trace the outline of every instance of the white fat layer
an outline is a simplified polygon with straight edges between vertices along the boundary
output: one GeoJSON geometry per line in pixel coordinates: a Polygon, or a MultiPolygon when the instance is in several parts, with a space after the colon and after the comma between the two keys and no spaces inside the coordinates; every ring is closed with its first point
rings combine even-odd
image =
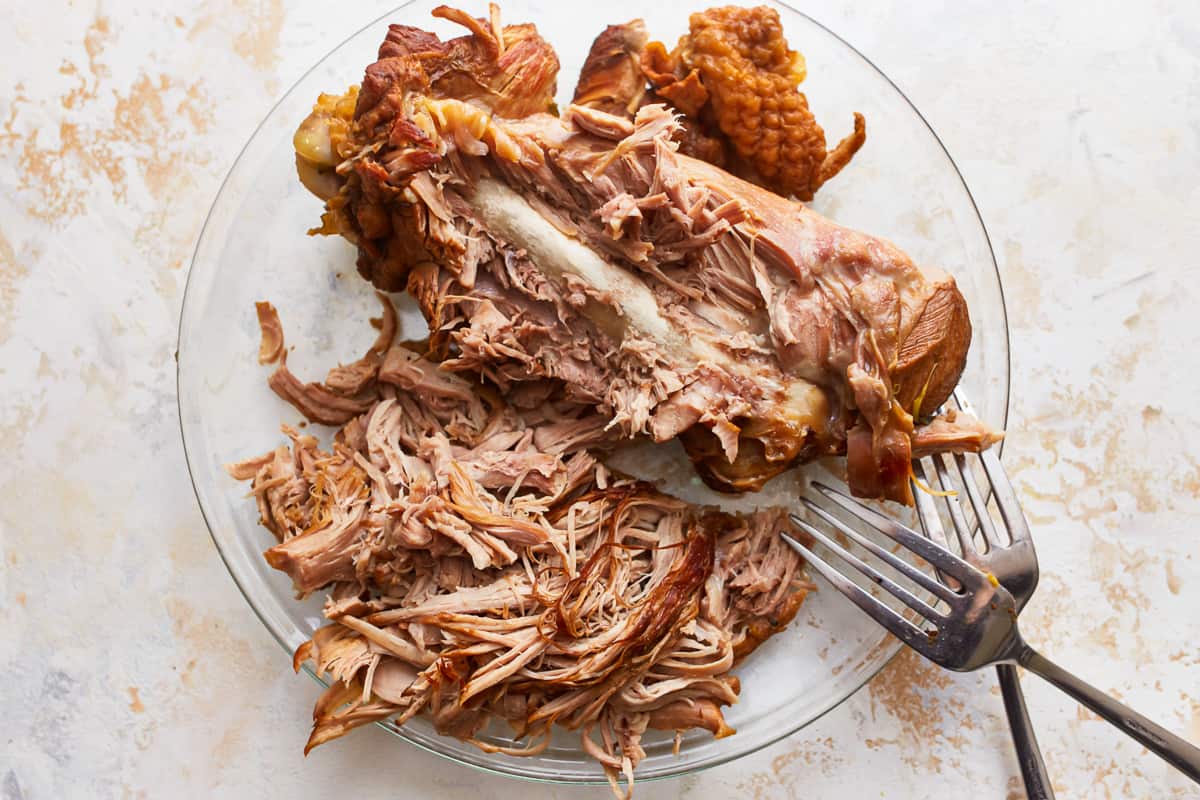
{"type": "MultiPolygon", "coordinates": [[[[512,244],[523,248],[540,271],[551,277],[575,276],[599,291],[608,293],[618,306],[625,323],[641,336],[656,341],[671,355],[693,366],[708,362],[728,372],[761,381],[762,375],[699,337],[685,335],[662,315],[650,289],[633,275],[605,260],[584,243],[562,232],[530,205],[523,196],[498,181],[484,177],[476,185],[471,198],[478,217],[491,230],[512,244]]],[[[807,381],[796,379],[783,388],[792,413],[809,418],[813,428],[820,425],[825,407],[824,393],[807,381]]]]}
{"type": "Polygon", "coordinates": [[[687,344],[661,314],[652,293],[644,283],[600,257],[588,246],[562,232],[535,210],[521,195],[499,182],[482,178],[474,191],[475,210],[488,227],[510,242],[524,248],[531,259],[543,273],[557,278],[571,273],[591,286],[612,296],[629,325],[640,333],[665,345],[673,351],[687,348],[687,344]]]}

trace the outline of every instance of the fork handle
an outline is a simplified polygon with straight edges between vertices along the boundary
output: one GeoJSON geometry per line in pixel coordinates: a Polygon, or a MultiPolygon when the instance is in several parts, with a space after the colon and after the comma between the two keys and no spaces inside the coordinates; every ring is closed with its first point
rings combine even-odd
{"type": "Polygon", "coordinates": [[[1018,663],[1050,682],[1174,766],[1196,783],[1200,783],[1200,749],[1136,712],[1114,698],[1087,683],[1052,662],[1025,644],[1015,657],[1018,663]]]}
{"type": "Polygon", "coordinates": [[[1050,780],[1031,722],[1019,681],[1017,668],[1011,664],[997,664],[997,671],[1004,704],[1013,737],[1028,800],[1055,800],[1050,780]]]}

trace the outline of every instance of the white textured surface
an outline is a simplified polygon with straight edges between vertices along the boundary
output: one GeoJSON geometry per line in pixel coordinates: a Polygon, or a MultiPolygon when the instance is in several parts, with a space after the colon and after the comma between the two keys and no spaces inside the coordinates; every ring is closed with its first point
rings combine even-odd
{"type": "MultiPolygon", "coordinates": [[[[505,798],[606,797],[607,789],[567,790],[489,778],[403,746],[374,728],[301,758],[315,685],[288,672],[284,656],[243,602],[211,545],[188,483],[175,419],[173,358],[175,327],[190,250],[221,177],[274,96],[337,41],[393,4],[281,1],[27,4],[0,31],[0,356],[0,429],[9,455],[0,471],[0,666],[4,673],[0,797],[433,797],[464,793],[505,798]]],[[[1013,334],[1013,408],[1007,456],[1038,536],[1043,585],[1021,620],[1030,639],[1060,661],[1195,741],[1200,741],[1200,570],[1195,523],[1200,507],[1200,393],[1197,255],[1200,244],[1200,13],[1191,3],[1002,5],[822,2],[804,7],[877,62],[921,109],[959,163],[988,223],[1006,286],[1013,334]]],[[[810,728],[748,759],[689,778],[639,787],[641,798],[796,797],[1020,796],[1019,779],[992,674],[948,675],[905,654],[868,688],[810,728]]],[[[1056,691],[1030,679],[1027,693],[1059,797],[1196,797],[1198,789],[1056,691]]]]}

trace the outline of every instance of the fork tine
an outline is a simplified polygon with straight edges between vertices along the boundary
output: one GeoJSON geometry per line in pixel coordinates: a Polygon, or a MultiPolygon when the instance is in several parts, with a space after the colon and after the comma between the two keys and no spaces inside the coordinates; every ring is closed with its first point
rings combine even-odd
{"type": "MultiPolygon", "coordinates": [[[[1031,541],[1031,533],[1012,486],[994,450],[989,449],[978,454],[989,482],[999,510],[1013,543],[1031,541]]],[[[974,410],[961,388],[956,388],[953,393],[955,401],[963,411],[975,415],[974,410]]]]}
{"type": "Polygon", "coordinates": [[[944,499],[948,508],[954,528],[965,558],[969,558],[979,552],[973,540],[973,527],[968,525],[957,494],[957,484],[952,481],[944,458],[936,456],[933,459],[941,488],[945,491],[955,491],[954,495],[947,495],[944,499]]]}
{"type": "Polygon", "coordinates": [[[1000,547],[1004,545],[999,538],[995,525],[987,508],[986,502],[965,456],[956,452],[952,457],[955,464],[960,482],[964,487],[969,498],[984,539],[990,548],[1000,547]]]}
{"type": "MultiPolygon", "coordinates": [[[[944,548],[949,549],[949,543],[933,496],[916,484],[916,480],[911,480],[912,487],[918,519],[925,536],[944,548]]],[[[914,462],[914,470],[920,472],[919,478],[929,485],[929,473],[924,460],[914,462]]],[[[957,580],[937,570],[938,578],[953,590],[957,590],[962,586],[957,580]]]]}
{"type": "Polygon", "coordinates": [[[921,599],[912,594],[909,590],[895,582],[858,558],[848,550],[841,547],[822,531],[800,519],[793,516],[792,521],[845,561],[855,567],[859,572],[926,618],[935,621],[940,621],[945,617],[921,599]]]}
{"type": "Polygon", "coordinates": [[[981,586],[988,580],[985,574],[951,552],[929,540],[902,524],[815,480],[811,485],[842,508],[878,530],[921,557],[935,568],[967,585],[981,586]]]}
{"type": "Polygon", "coordinates": [[[992,488],[992,492],[998,508],[1008,530],[1013,543],[1031,540],[1031,533],[1016,495],[1004,469],[995,453],[989,450],[980,454],[981,461],[992,488]]]}
{"type": "MultiPolygon", "coordinates": [[[[829,582],[862,610],[893,634],[915,649],[928,657],[932,648],[930,635],[916,626],[910,621],[863,589],[853,581],[847,578],[801,543],[784,532],[781,536],[787,544],[803,556],[829,582]]],[[[835,552],[841,549],[835,547],[835,552]]]]}
{"type": "MultiPolygon", "coordinates": [[[[952,590],[932,578],[926,573],[867,538],[829,513],[812,501],[805,497],[801,497],[801,502],[811,511],[816,514],[825,522],[850,538],[861,546],[928,591],[948,602],[952,601],[956,596],[952,590]]],[[[808,528],[804,520],[793,514],[789,517],[798,525],[808,528]]]]}
{"type": "Polygon", "coordinates": [[[952,392],[952,396],[959,409],[973,416],[977,416],[973,406],[969,401],[965,393],[960,386],[956,386],[952,392]]]}
{"type": "Polygon", "coordinates": [[[932,486],[931,477],[932,471],[927,463],[932,461],[930,457],[913,462],[914,474],[911,482],[918,519],[926,536],[944,548],[950,549],[949,541],[946,535],[936,504],[934,496],[920,487],[917,483],[918,478],[928,487],[932,486]]]}

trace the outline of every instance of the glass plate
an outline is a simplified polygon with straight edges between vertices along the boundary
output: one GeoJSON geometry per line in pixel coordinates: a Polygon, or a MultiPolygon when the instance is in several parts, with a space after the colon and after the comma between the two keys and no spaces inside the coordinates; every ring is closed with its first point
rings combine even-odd
{"type": "MultiPolygon", "coordinates": [[[[302,379],[322,375],[332,363],[353,361],[368,347],[376,334],[364,321],[378,312],[369,286],[356,275],[353,249],[340,239],[306,237],[305,230],[317,223],[321,205],[295,179],[291,136],[320,91],[338,92],[359,81],[391,22],[408,23],[453,36],[463,32],[428,15],[437,2],[411,2],[365,27],[322,59],[276,104],[247,143],[218,193],[197,246],[186,289],[178,343],[178,392],[181,429],[195,492],[217,548],[251,606],[289,655],[322,621],[319,598],[297,602],[286,577],[268,567],[260,554],[271,542],[241,484],[226,476],[221,466],[280,445],[279,424],[299,417],[266,388],[267,370],[256,364],[258,333],[252,302],[268,298],[279,308],[291,353],[288,364],[302,379]]],[[[868,142],[849,167],[820,192],[814,208],[846,225],[891,238],[920,263],[940,265],[955,275],[970,307],[975,333],[964,384],[985,418],[998,426],[1006,423],[1009,381],[1007,326],[1000,281],[984,227],[964,182],[937,137],[901,92],[861,54],[812,19],[780,5],[788,42],[806,56],[809,74],[802,88],[832,143],[849,131],[854,110],[867,117],[868,142]]],[[[894,655],[900,644],[828,589],[811,596],[790,628],[765,644],[739,667],[741,700],[726,713],[737,734],[719,741],[702,732],[685,735],[679,755],[672,754],[672,735],[651,732],[645,739],[646,757],[637,770],[639,780],[675,776],[743,756],[803,728],[856,692],[894,655]]],[[[642,16],[652,37],[671,43],[686,29],[687,15],[706,3],[615,1],[564,5],[512,0],[503,4],[506,22],[535,21],[562,61],[559,102],[566,103],[592,38],[608,24],[642,16]]],[[[420,717],[393,733],[407,741],[461,763],[525,779],[578,783],[603,782],[602,769],[581,751],[576,733],[562,734],[542,756],[523,758],[488,753],[439,734],[420,717]]],[[[706,492],[670,446],[653,448],[653,459],[621,453],[618,465],[656,479],[676,494],[732,507],[789,502],[797,490],[796,475],[780,476],[759,495],[734,501],[706,492]]],[[[424,336],[424,322],[410,304],[402,304],[402,338],[424,336]]],[[[474,13],[485,14],[483,3],[462,4],[474,13]]]]}

